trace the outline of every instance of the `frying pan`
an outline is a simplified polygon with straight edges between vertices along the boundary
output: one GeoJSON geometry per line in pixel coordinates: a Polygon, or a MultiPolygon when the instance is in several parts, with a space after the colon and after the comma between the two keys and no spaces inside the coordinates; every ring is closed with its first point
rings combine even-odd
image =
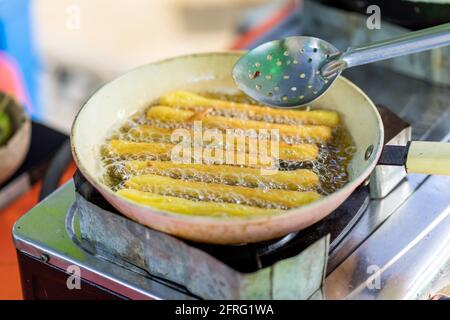
{"type": "MultiPolygon", "coordinates": [[[[116,195],[101,180],[100,146],[111,131],[131,116],[165,93],[177,90],[187,90],[195,92],[216,91],[227,93],[237,93],[237,89],[231,76],[232,67],[242,53],[236,52],[218,52],[184,56],[142,66],[129,72],[104,86],[89,99],[79,112],[73,124],[71,135],[72,152],[78,168],[94,187],[118,210],[126,216],[151,228],[183,238],[199,242],[222,244],[233,244],[255,242],[276,238],[307,227],[324,218],[340,205],[355,189],[366,180],[374,168],[383,151],[383,125],[379,114],[373,102],[356,86],[341,76],[328,92],[311,105],[338,111],[354,140],[356,151],[348,169],[350,180],[343,188],[313,203],[291,210],[279,215],[260,217],[204,217],[168,213],[137,204],[116,195]]],[[[450,159],[450,151],[449,144],[444,144],[438,148],[424,144],[416,145],[412,142],[408,158],[409,171],[436,172],[450,174],[450,168],[445,159],[450,159]]],[[[389,152],[399,164],[403,164],[405,149],[389,152]]]]}

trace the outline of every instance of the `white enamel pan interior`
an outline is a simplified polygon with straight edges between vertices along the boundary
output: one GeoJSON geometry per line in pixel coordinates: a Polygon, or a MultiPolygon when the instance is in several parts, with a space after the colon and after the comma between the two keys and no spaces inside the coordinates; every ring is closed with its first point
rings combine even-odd
{"type": "Polygon", "coordinates": [[[231,77],[231,69],[241,53],[236,52],[218,52],[178,57],[142,66],[127,73],[104,86],[92,96],[82,108],[76,118],[72,127],[71,140],[73,155],[78,167],[82,173],[107,200],[124,215],[149,227],[184,238],[201,242],[223,244],[230,244],[254,242],[276,238],[307,227],[328,215],[342,203],[368,176],[373,169],[381,153],[383,144],[383,128],[381,119],[372,101],[354,84],[342,77],[335,82],[330,90],[311,105],[338,111],[342,120],[348,128],[355,142],[357,151],[349,166],[350,182],[342,189],[318,201],[299,208],[290,210],[283,214],[269,217],[227,218],[201,217],[163,212],[131,202],[114,194],[101,180],[100,147],[112,129],[116,128],[132,115],[146,107],[154,100],[166,93],[176,90],[186,90],[195,92],[216,91],[231,93],[238,91],[231,77]],[[367,148],[374,148],[370,155],[366,157],[367,148]]]}

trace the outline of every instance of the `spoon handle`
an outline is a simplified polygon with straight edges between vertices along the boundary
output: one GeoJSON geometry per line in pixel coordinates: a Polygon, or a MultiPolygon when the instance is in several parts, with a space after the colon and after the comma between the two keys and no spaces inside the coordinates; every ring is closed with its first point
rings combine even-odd
{"type": "Polygon", "coordinates": [[[407,33],[398,37],[368,44],[353,48],[348,48],[347,51],[340,55],[334,62],[338,62],[342,69],[374,62],[410,54],[427,50],[434,48],[450,45],[450,23],[446,23],[441,25],[413,32],[407,33]]]}

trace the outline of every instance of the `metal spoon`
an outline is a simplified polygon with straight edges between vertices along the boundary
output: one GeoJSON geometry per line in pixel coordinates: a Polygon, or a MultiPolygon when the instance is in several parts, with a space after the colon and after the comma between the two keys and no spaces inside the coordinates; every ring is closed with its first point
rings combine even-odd
{"type": "Polygon", "coordinates": [[[331,44],[318,38],[298,36],[264,43],[241,57],[233,68],[233,78],[241,90],[254,99],[265,104],[282,107],[290,107],[299,106],[311,102],[321,96],[326,91],[341,72],[347,68],[414,53],[448,45],[450,44],[450,23],[445,24],[409,33],[398,37],[353,48],[348,48],[345,52],[341,52],[331,44]]]}

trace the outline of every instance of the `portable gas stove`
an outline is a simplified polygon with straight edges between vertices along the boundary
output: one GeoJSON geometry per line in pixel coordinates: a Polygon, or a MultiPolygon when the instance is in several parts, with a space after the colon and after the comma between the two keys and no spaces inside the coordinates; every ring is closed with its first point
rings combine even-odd
{"type": "MultiPolygon", "coordinates": [[[[273,241],[249,245],[229,246],[206,245],[184,241],[142,226],[120,215],[78,174],[73,181],[60,188],[19,220],[14,227],[13,235],[17,249],[25,298],[94,298],[157,299],[281,299],[403,299],[428,298],[450,282],[450,178],[437,176],[406,175],[403,168],[379,165],[366,183],[358,188],[347,201],[327,218],[304,230],[273,241]],[[67,285],[68,277],[73,272],[81,277],[81,290],[70,290],[67,285]]],[[[344,75],[363,89],[376,102],[389,107],[381,110],[386,133],[385,140],[387,144],[402,145],[412,138],[440,141],[450,141],[450,88],[436,86],[376,65],[352,69],[344,75]]]]}

